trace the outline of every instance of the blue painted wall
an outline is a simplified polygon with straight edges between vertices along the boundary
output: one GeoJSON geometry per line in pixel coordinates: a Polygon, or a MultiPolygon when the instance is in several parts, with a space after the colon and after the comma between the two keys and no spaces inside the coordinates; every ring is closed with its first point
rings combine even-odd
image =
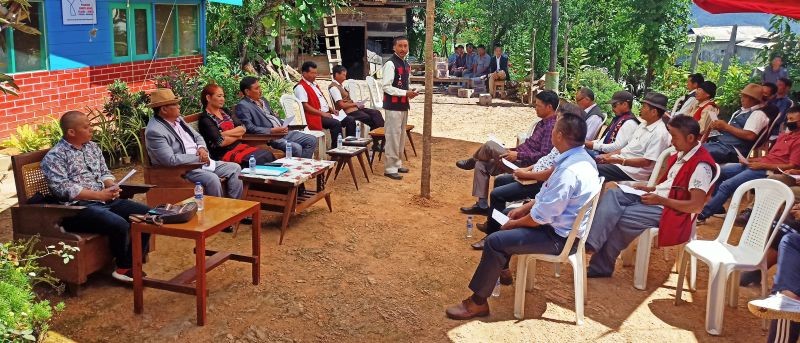
{"type": "MultiPolygon", "coordinates": [[[[109,3],[125,3],[125,1],[119,1],[97,0],[97,25],[63,25],[61,0],[44,0],[46,23],[45,33],[49,58],[49,70],[59,70],[77,68],[88,66],[98,66],[112,64],[111,21],[109,3]],[[89,33],[94,28],[98,29],[96,35],[90,39],[89,33]]],[[[154,4],[194,4],[200,6],[199,26],[200,44],[200,50],[204,56],[206,49],[205,34],[206,30],[205,19],[205,1],[195,0],[185,0],[163,1],[131,0],[130,4],[149,4],[153,7],[151,12],[155,13],[154,4]]],[[[155,38],[150,36],[151,46],[155,46],[155,38]]],[[[156,33],[152,36],[160,34],[153,26],[150,31],[156,33]]],[[[152,23],[155,25],[155,18],[152,23]]]]}

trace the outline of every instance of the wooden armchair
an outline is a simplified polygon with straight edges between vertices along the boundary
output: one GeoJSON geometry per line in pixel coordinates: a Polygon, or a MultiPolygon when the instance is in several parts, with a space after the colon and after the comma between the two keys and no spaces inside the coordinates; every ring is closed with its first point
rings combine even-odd
{"type": "MultiPolygon", "coordinates": [[[[47,197],[51,194],[40,166],[41,161],[49,150],[41,150],[11,157],[19,206],[11,207],[13,234],[13,240],[26,240],[38,235],[39,237],[35,247],[40,251],[51,245],[57,246],[61,242],[80,249],[75,255],[75,259],[65,265],[59,256],[47,256],[39,261],[40,265],[51,269],[56,277],[65,283],[70,294],[78,296],[79,286],[87,281],[89,275],[105,267],[112,259],[108,245],[108,237],[96,234],[66,232],[61,224],[63,218],[75,215],[85,207],[50,204],[28,204],[35,195],[47,197]]],[[[122,189],[121,198],[130,198],[134,195],[147,192],[152,186],[148,185],[119,185],[122,189]]]]}
{"type": "MultiPolygon", "coordinates": [[[[142,164],[145,183],[156,185],[156,187],[149,192],[147,198],[147,204],[152,207],[166,203],[176,203],[193,196],[194,184],[187,180],[184,176],[190,171],[202,167],[201,162],[169,167],[152,165],[147,150],[147,143],[144,129],[142,129],[139,134],[143,149],[144,157],[142,164]]],[[[282,151],[269,147],[268,143],[273,140],[282,138],[286,135],[280,134],[268,134],[264,135],[256,134],[246,134],[241,141],[249,145],[264,148],[270,150],[276,158],[281,158],[285,155],[282,151]]],[[[184,121],[196,131],[197,127],[198,114],[183,116],[184,121]]]]}

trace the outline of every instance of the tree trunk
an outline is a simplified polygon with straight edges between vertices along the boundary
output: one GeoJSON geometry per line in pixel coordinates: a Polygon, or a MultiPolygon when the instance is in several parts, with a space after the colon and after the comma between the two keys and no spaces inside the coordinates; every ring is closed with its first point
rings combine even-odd
{"type": "Polygon", "coordinates": [[[431,199],[431,161],[432,109],[434,65],[433,52],[433,41],[435,13],[435,0],[427,0],[426,11],[426,20],[425,24],[426,28],[425,41],[425,79],[423,131],[423,143],[421,183],[421,197],[431,199]]]}
{"type": "Polygon", "coordinates": [[[654,76],[654,67],[656,56],[656,52],[652,52],[648,54],[646,71],[644,89],[642,95],[646,94],[650,89],[654,76]]]}
{"type": "Polygon", "coordinates": [[[619,82],[620,80],[621,74],[622,60],[621,56],[617,55],[615,59],[616,59],[614,67],[614,81],[619,82]]]}

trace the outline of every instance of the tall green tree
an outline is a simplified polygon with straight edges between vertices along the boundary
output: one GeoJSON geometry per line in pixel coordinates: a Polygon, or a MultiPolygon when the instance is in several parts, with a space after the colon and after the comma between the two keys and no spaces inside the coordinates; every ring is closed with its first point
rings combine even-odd
{"type": "Polygon", "coordinates": [[[220,53],[238,61],[240,66],[257,57],[263,57],[269,52],[280,51],[282,43],[280,39],[288,33],[294,33],[300,35],[310,35],[321,26],[322,17],[346,3],[344,0],[243,0],[242,6],[234,6],[216,3],[210,3],[208,7],[207,23],[208,31],[207,37],[209,50],[220,53]]]}

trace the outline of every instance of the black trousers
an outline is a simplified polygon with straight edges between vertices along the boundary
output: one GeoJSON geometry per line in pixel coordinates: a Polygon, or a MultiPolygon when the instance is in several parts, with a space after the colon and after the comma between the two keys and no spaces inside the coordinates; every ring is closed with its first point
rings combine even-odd
{"type": "MultiPolygon", "coordinates": [[[[145,214],[151,209],[147,206],[137,202],[125,199],[117,199],[107,203],[88,201],[80,201],[77,205],[87,207],[73,217],[67,218],[62,222],[67,231],[74,232],[94,233],[108,236],[111,252],[116,261],[117,268],[132,269],[132,251],[131,247],[129,214],[145,214]]],[[[149,234],[142,234],[143,245],[142,249],[145,254],[148,250],[149,234]]]]}
{"type": "Polygon", "coordinates": [[[337,148],[337,138],[340,134],[344,138],[345,136],[342,131],[343,127],[349,133],[355,134],[356,123],[354,119],[350,116],[346,116],[341,122],[334,118],[322,117],[322,127],[330,131],[331,137],[331,148],[337,148]]]}
{"type": "Polygon", "coordinates": [[[598,164],[597,167],[599,176],[605,177],[605,182],[616,181],[635,181],[623,171],[616,165],[612,164],[598,164]]]}
{"type": "MultiPolygon", "coordinates": [[[[382,115],[379,111],[372,109],[367,108],[363,108],[348,114],[348,116],[369,126],[371,130],[385,126],[384,125],[384,119],[382,115]]],[[[352,132],[348,131],[348,135],[354,135],[355,131],[352,132]]]]}

